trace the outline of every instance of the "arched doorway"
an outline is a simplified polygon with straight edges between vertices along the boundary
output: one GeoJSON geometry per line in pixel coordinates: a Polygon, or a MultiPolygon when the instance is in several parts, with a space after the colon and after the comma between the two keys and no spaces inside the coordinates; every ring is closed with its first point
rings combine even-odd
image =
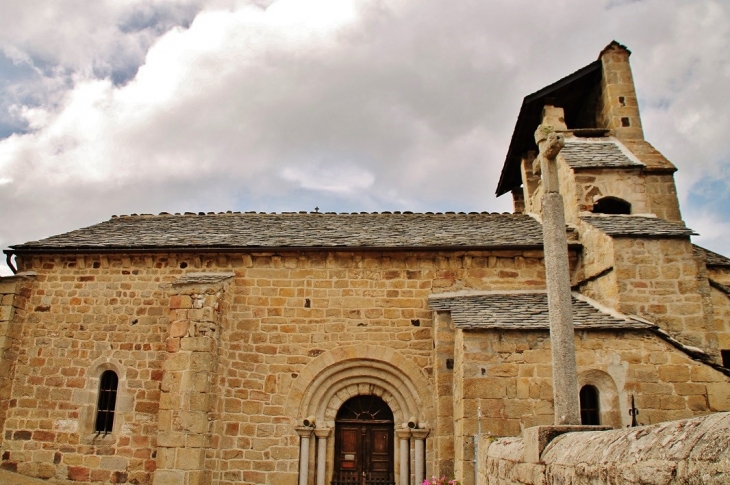
{"type": "Polygon", "coordinates": [[[393,413],[385,401],[374,395],[361,395],[348,399],[338,410],[335,422],[335,465],[332,485],[394,485],[394,420],[393,413]]]}

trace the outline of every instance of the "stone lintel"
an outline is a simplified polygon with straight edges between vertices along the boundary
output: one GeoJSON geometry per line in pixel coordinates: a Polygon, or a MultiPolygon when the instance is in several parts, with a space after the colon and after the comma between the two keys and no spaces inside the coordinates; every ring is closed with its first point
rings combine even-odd
{"type": "Polygon", "coordinates": [[[174,287],[189,285],[212,285],[220,283],[230,278],[234,278],[236,273],[228,272],[211,272],[207,273],[189,273],[179,278],[170,285],[174,287]]]}
{"type": "Polygon", "coordinates": [[[524,445],[524,455],[523,460],[527,463],[540,463],[542,453],[549,444],[557,437],[566,433],[592,431],[603,431],[613,429],[608,426],[567,425],[557,425],[553,426],[537,426],[524,429],[523,433],[524,445]]]}

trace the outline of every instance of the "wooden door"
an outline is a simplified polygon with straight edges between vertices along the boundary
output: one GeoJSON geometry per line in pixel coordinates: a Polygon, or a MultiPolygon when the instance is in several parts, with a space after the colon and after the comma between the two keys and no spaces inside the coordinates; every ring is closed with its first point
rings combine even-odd
{"type": "Polygon", "coordinates": [[[348,401],[337,415],[335,435],[335,466],[332,485],[393,485],[394,427],[392,414],[383,401],[374,396],[359,396],[348,401]],[[352,408],[373,410],[382,409],[381,403],[387,408],[387,412],[360,412],[352,413],[352,408]],[[366,402],[352,403],[353,399],[362,399],[367,398],[366,402]],[[387,419],[373,419],[377,417],[387,419]]]}

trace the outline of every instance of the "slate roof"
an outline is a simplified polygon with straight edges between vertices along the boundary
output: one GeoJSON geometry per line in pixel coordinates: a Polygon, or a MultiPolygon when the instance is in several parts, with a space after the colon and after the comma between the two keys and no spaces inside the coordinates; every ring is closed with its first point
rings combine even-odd
{"type": "Polygon", "coordinates": [[[542,119],[542,110],[547,103],[563,107],[566,114],[583,112],[586,101],[600,86],[602,75],[602,65],[599,59],[571,74],[525,97],[521,106],[496,191],[496,195],[500,196],[522,185],[522,179],[520,170],[522,155],[529,150],[537,150],[537,146],[534,140],[534,132],[540,124],[542,119]]]}
{"type": "Polygon", "coordinates": [[[609,140],[593,141],[572,141],[569,137],[560,153],[571,168],[611,168],[634,167],[643,167],[644,165],[630,158],[622,151],[617,142],[609,140]]]}
{"type": "MultiPolygon", "coordinates": [[[[443,311],[450,311],[452,320],[457,328],[474,329],[536,330],[549,328],[548,304],[546,292],[491,292],[478,294],[448,294],[444,295],[434,294],[429,297],[429,306],[432,310],[443,311]]],[[[572,304],[574,325],[575,329],[649,329],[654,327],[645,322],[612,312],[602,310],[599,304],[577,293],[573,293],[572,304]]]]}
{"type": "Polygon", "coordinates": [[[664,238],[677,238],[686,237],[697,234],[682,224],[654,217],[627,215],[596,215],[594,216],[586,216],[580,217],[583,221],[613,237],[641,237],[664,238]]]}
{"type": "Polygon", "coordinates": [[[542,245],[542,227],[534,218],[521,214],[477,213],[361,213],[346,214],[306,213],[233,213],[137,215],[116,217],[96,225],[40,240],[12,246],[14,252],[103,250],[200,249],[301,248],[353,248],[506,247],[538,247],[542,245]]]}
{"type": "Polygon", "coordinates": [[[706,262],[706,266],[711,267],[730,267],[730,259],[724,256],[699,246],[694,245],[694,252],[704,256],[706,262]]]}

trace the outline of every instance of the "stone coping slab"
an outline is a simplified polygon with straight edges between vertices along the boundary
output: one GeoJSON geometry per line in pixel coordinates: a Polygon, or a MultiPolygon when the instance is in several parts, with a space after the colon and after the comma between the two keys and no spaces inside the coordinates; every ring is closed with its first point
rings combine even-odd
{"type": "Polygon", "coordinates": [[[612,429],[610,426],[562,425],[556,426],[538,426],[527,428],[523,431],[524,447],[523,461],[529,463],[540,463],[542,454],[546,447],[557,437],[566,433],[593,431],[604,431],[612,429]]]}

